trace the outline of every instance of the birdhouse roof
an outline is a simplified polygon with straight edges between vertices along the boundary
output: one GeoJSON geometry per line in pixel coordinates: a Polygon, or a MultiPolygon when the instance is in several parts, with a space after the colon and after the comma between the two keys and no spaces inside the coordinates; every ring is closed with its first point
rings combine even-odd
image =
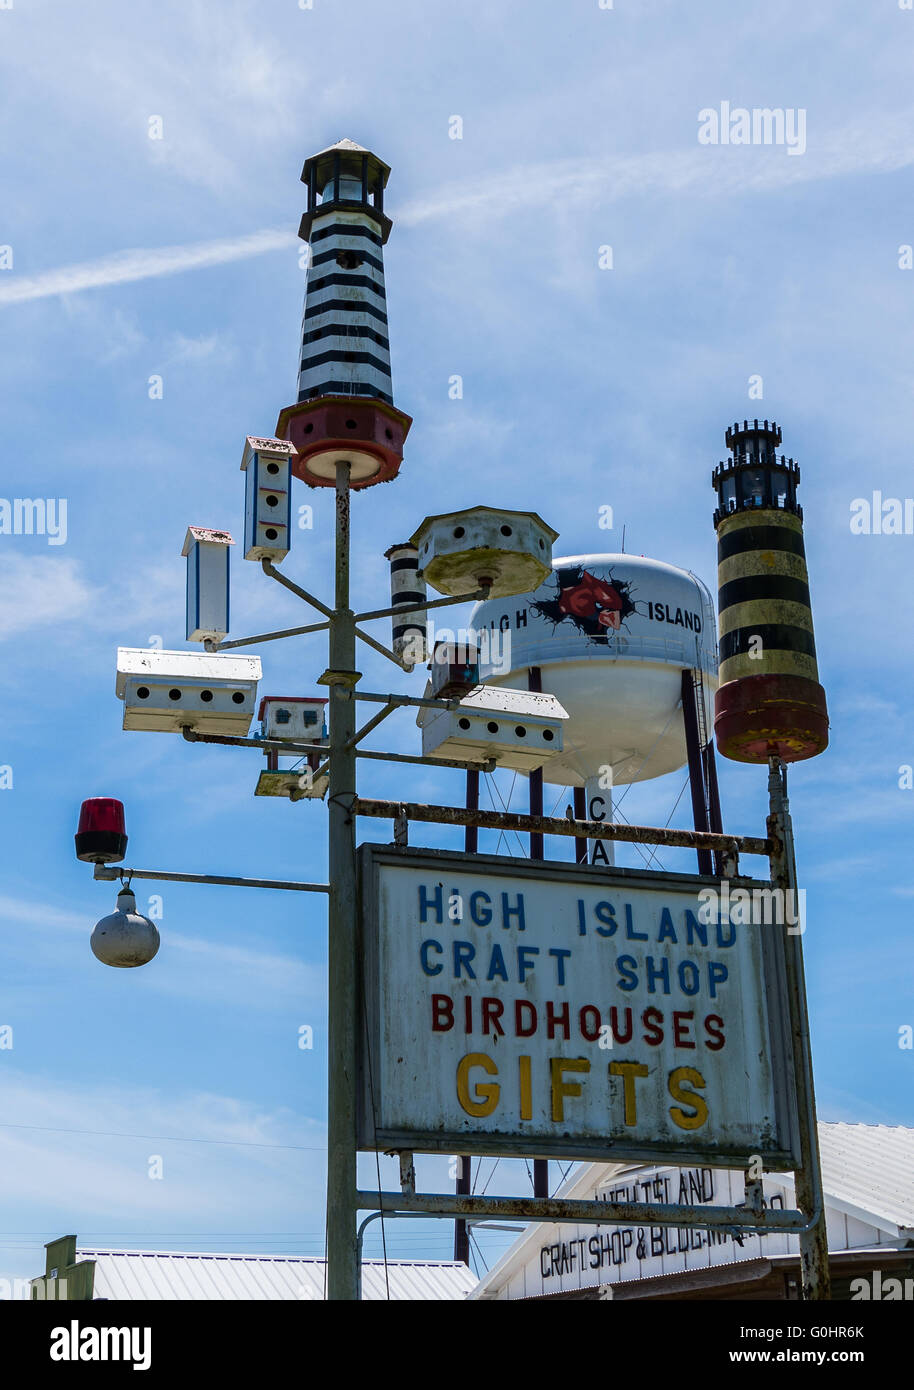
{"type": "Polygon", "coordinates": [[[200,542],[213,544],[230,545],[236,544],[228,531],[200,527],[190,526],[187,530],[181,554],[187,557],[193,545],[200,542]]]}

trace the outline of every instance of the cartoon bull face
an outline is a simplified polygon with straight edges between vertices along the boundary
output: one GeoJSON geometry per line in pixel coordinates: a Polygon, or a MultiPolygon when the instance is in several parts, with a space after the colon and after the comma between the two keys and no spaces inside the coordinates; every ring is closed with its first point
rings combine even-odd
{"type": "Polygon", "coordinates": [[[558,591],[556,598],[534,603],[533,608],[544,618],[557,624],[566,620],[571,621],[578,630],[598,641],[608,642],[610,632],[619,631],[626,617],[636,610],[629,597],[630,584],[616,579],[611,573],[605,580],[580,566],[557,570],[558,591]]]}

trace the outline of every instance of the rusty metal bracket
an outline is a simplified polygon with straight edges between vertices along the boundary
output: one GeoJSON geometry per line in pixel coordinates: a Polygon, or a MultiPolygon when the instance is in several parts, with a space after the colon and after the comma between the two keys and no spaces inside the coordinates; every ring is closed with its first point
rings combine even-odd
{"type": "Polygon", "coordinates": [[[736,870],[739,853],[769,856],[772,848],[769,840],[757,837],[724,835],[713,832],[682,830],[529,815],[523,814],[358,798],[355,804],[355,814],[370,818],[393,819],[404,814],[409,820],[540,834],[661,845],[691,849],[704,848],[722,853],[736,870]]]}

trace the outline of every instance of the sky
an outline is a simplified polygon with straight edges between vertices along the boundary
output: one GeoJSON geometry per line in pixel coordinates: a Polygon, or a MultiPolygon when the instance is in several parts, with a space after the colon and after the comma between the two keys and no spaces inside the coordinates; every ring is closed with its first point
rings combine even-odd
{"type": "MultiPolygon", "coordinates": [[[[401,477],[354,499],[353,591],[372,607],[388,589],[384,550],[430,513],[482,504],[536,510],[560,533],[555,554],[626,548],[691,569],[715,587],[712,468],[724,455],[725,425],[748,414],[776,418],[799,465],[819,663],[832,720],[829,751],[790,773],[800,880],[807,890],[806,968],[820,1118],[911,1125],[914,1053],[899,1048],[899,1030],[913,1022],[910,928],[914,883],[911,703],[914,534],[855,534],[854,500],[908,496],[914,336],[912,81],[914,13],[894,0],[771,0],[763,7],[667,0],[462,0],[257,0],[218,3],[10,0],[0,6],[0,407],[6,435],[2,496],[65,499],[66,523],[56,536],[0,534],[0,836],[0,1020],[14,1039],[0,1054],[0,1277],[39,1274],[45,1242],[72,1230],[84,1245],[317,1253],[322,1247],[326,1085],[326,905],[319,897],[217,887],[137,884],[140,910],[161,896],[161,953],[143,971],[108,971],[89,953],[89,934],[116,894],[72,854],[78,806],[89,795],[117,796],[127,805],[130,862],[138,867],[318,880],[326,874],[323,806],[253,798],[259,755],[123,731],[114,686],[117,645],[184,648],[182,540],[188,523],[242,532],[244,435],[269,433],[295,394],[304,271],[298,239],[304,157],[345,136],[371,148],[393,168],[384,205],[395,224],[385,255],[395,402],[414,418],[401,477]],[[724,104],[804,112],[803,146],[702,143],[700,113],[724,104]]],[[[234,549],[233,636],[306,623],[302,607],[234,549]]],[[[284,570],[314,592],[331,594],[332,503],[300,485],[296,502],[314,505],[314,528],[298,532],[284,570]]],[[[326,662],[320,636],[262,647],[265,693],[311,693],[326,662]]],[[[719,761],[725,827],[760,835],[767,807],[765,771],[719,761]]],[[[387,1253],[450,1257],[450,1222],[387,1223],[387,1253]]],[[[683,786],[680,773],[627,793],[628,820],[663,824],[683,786]]],[[[461,799],[461,774],[417,769],[409,784],[414,800],[461,799]]],[[[478,1189],[529,1191],[524,1165],[483,1161],[478,1189]]],[[[388,795],[403,785],[399,770],[370,762],[359,773],[365,794],[388,795]]],[[[415,723],[404,713],[386,724],[390,747],[416,752],[415,723]]],[[[476,1258],[490,1264],[512,1235],[479,1232],[476,1258]]],[[[420,1185],[447,1185],[447,1159],[424,1158],[420,1185]]],[[[372,689],[389,680],[386,663],[369,655],[362,666],[372,689]]],[[[460,846],[453,833],[429,831],[421,843],[460,846]]],[[[382,823],[365,823],[361,839],[387,839],[382,823]]],[[[419,671],[400,688],[422,693],[419,671]]]]}

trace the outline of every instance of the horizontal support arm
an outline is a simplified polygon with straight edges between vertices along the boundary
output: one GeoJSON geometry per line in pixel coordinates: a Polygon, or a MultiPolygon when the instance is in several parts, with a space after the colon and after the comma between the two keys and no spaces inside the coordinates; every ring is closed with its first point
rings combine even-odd
{"type": "Polygon", "coordinates": [[[326,630],[330,627],[328,621],[255,635],[242,639],[234,639],[226,641],[203,643],[208,652],[218,652],[229,649],[277,640],[288,637],[303,635],[326,630]]]}
{"type": "Polygon", "coordinates": [[[722,1228],[743,1231],[787,1231],[796,1233],[810,1230],[813,1223],[797,1210],[768,1209],[754,1214],[747,1208],[666,1204],[616,1203],[595,1200],[521,1197],[489,1197],[449,1194],[411,1194],[359,1190],[356,1194],[358,1208],[368,1210],[379,1208],[384,1214],[419,1212],[441,1217],[509,1217],[528,1221],[581,1223],[590,1225],[611,1224],[722,1228]]]}
{"type": "Polygon", "coordinates": [[[358,749],[356,757],[382,761],[395,762],[436,767],[451,768],[463,771],[474,771],[489,774],[497,768],[497,761],[493,759],[477,763],[459,761],[455,759],[436,758],[358,749]]]}
{"type": "Polygon", "coordinates": [[[275,580],[304,601],[328,618],[333,617],[333,610],[277,570],[270,560],[262,558],[261,563],[263,571],[267,576],[275,580]]]}
{"type": "Polygon", "coordinates": [[[471,601],[483,601],[489,597],[491,586],[483,586],[472,593],[419,602],[412,602],[396,607],[390,607],[374,610],[356,615],[356,622],[367,621],[392,616],[438,608],[471,601]]]}
{"type": "Polygon", "coordinates": [[[774,844],[768,839],[744,836],[730,836],[718,833],[546,817],[515,813],[466,809],[462,808],[357,798],[353,808],[356,815],[385,819],[402,819],[465,826],[469,825],[505,831],[653,844],[692,849],[704,848],[718,851],[732,857],[742,853],[769,856],[774,844]]]}
{"type": "Polygon", "coordinates": [[[427,707],[442,710],[457,710],[460,706],[460,699],[446,700],[398,694],[381,694],[354,689],[351,697],[364,702],[387,704],[398,706],[427,707]]]}
{"type": "Polygon", "coordinates": [[[208,884],[220,886],[237,886],[307,892],[329,893],[329,885],[302,882],[249,878],[237,876],[194,874],[160,871],[148,871],[111,865],[95,864],[94,876],[96,880],[108,881],[139,879],[208,884]]]}
{"type": "Polygon", "coordinates": [[[264,752],[275,752],[292,754],[327,753],[329,747],[325,744],[314,744],[236,736],[205,734],[200,733],[187,726],[182,726],[182,733],[185,741],[254,748],[264,752]]]}

